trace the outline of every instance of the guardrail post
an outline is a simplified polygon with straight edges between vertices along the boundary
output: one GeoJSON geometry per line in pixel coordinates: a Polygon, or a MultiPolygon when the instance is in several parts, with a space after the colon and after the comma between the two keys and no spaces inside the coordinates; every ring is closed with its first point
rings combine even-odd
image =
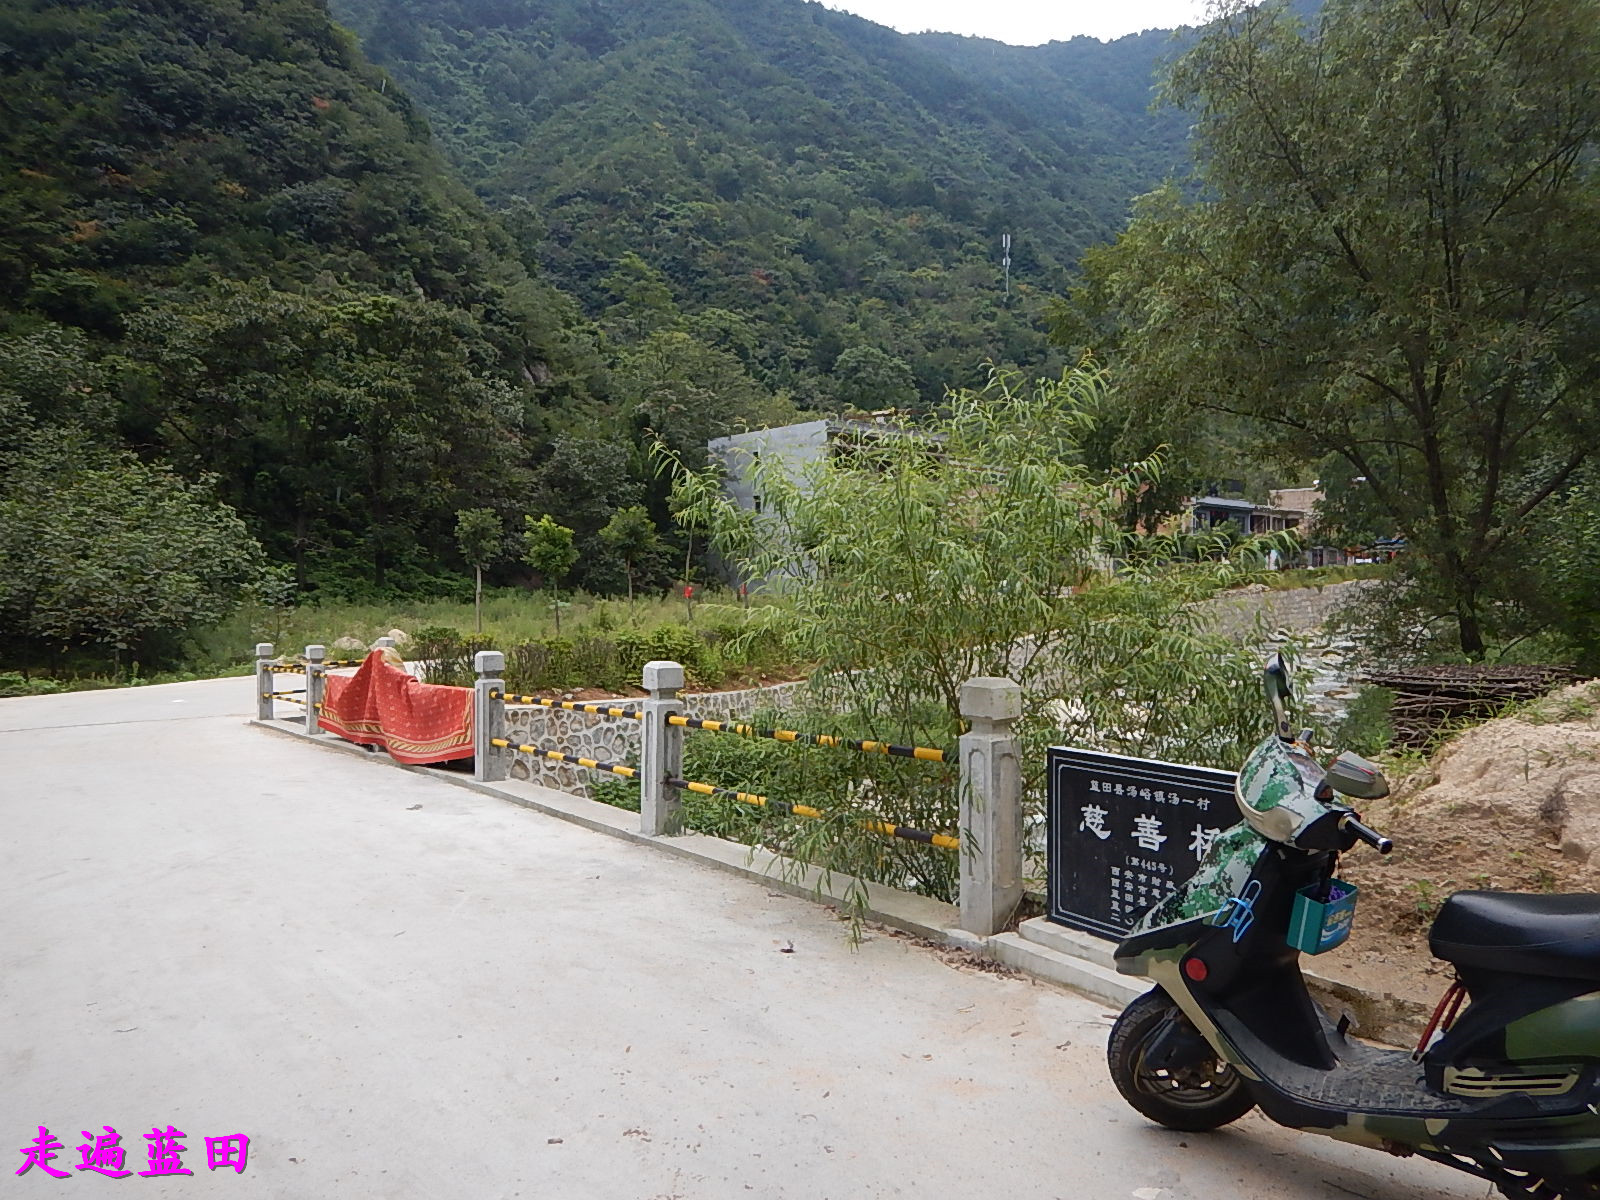
{"type": "Polygon", "coordinates": [[[1022,863],[1023,833],[1020,762],[1012,725],[1021,714],[1021,688],[1009,679],[984,677],[968,680],[960,689],[958,708],[971,727],[960,739],[959,751],[961,756],[959,909],[961,928],[984,937],[1002,931],[1022,899],[1022,863]]]}
{"type": "Polygon", "coordinates": [[[257,717],[261,720],[271,720],[274,715],[274,702],[270,695],[275,688],[273,676],[269,668],[275,659],[275,646],[270,643],[258,643],[255,648],[256,666],[256,689],[257,717]]]}
{"type": "Polygon", "coordinates": [[[474,687],[474,779],[485,783],[507,779],[510,750],[491,745],[491,739],[506,739],[505,688],[503,677],[505,660],[503,652],[487,650],[475,652],[474,665],[477,677],[474,687]],[[497,693],[499,698],[491,699],[490,692],[497,693]]]}
{"type": "Polygon", "coordinates": [[[376,639],[370,648],[373,650],[386,649],[384,648],[392,649],[396,648],[396,643],[394,639],[386,636],[376,639]]]}
{"type": "Polygon", "coordinates": [[[667,717],[681,713],[681,703],[678,694],[685,681],[684,668],[676,662],[658,660],[644,664],[642,685],[649,695],[641,704],[641,833],[652,836],[674,835],[682,831],[681,800],[676,790],[668,788],[664,781],[669,777],[682,778],[683,728],[668,724],[667,717]]]}
{"type": "Polygon", "coordinates": [[[325,691],[326,647],[321,645],[308,645],[305,649],[306,666],[305,683],[305,733],[314,736],[320,734],[319,717],[325,691]]]}

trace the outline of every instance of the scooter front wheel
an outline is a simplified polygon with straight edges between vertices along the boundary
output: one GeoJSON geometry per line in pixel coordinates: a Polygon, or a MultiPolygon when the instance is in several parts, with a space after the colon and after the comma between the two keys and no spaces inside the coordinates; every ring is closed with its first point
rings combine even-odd
{"type": "Polygon", "coordinates": [[[1157,1123],[1171,1129],[1188,1132],[1210,1131],[1238,1119],[1255,1106],[1241,1076],[1227,1063],[1213,1056],[1177,1067],[1158,1066],[1147,1057],[1154,1044],[1171,1020],[1188,1021],[1159,986],[1130,1003],[1112,1027],[1107,1053],[1111,1076],[1123,1098],[1138,1112],[1157,1123]]]}

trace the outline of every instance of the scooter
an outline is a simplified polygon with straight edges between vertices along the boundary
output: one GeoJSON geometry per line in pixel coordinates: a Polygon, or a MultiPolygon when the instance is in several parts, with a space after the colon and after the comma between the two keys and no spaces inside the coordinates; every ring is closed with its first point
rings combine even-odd
{"type": "Polygon", "coordinates": [[[1376,1047],[1349,1037],[1348,1017],[1334,1023],[1311,999],[1299,967],[1300,952],[1330,948],[1347,935],[1357,895],[1333,875],[1340,855],[1361,843],[1386,854],[1393,846],[1342,799],[1378,799],[1389,791],[1378,767],[1347,752],[1324,768],[1313,758],[1310,730],[1290,733],[1290,673],[1276,654],[1263,675],[1277,730],[1254,749],[1239,772],[1236,790],[1243,821],[1219,835],[1188,884],[1144,914],[1116,951],[1117,970],[1157,985],[1126,1008],[1111,1031],[1107,1058],[1117,1088],[1134,1109],[1161,1126],[1191,1132],[1219,1128],[1257,1107],[1277,1124],[1405,1156],[1416,1155],[1465,1171],[1522,1200],[1600,1200],[1600,896],[1459,892],[1444,902],[1430,930],[1431,953],[1454,966],[1456,977],[1415,1052],[1376,1047]]]}

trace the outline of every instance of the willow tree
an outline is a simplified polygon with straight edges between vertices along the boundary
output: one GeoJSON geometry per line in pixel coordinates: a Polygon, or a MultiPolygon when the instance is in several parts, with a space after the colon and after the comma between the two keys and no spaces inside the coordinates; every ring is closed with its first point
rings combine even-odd
{"type": "Polygon", "coordinates": [[[1227,416],[1245,418],[1277,455],[1302,462],[1337,457],[1410,544],[1409,588],[1426,612],[1452,620],[1463,651],[1477,658],[1528,584],[1519,555],[1527,531],[1600,445],[1600,306],[1600,193],[1596,179],[1600,96],[1600,4],[1587,0],[1330,0],[1310,25],[1279,4],[1231,7],[1169,74],[1169,96],[1194,113],[1198,185],[1165,188],[1142,199],[1118,243],[1091,253],[1074,307],[1106,320],[1123,393],[1151,425],[1177,435],[1227,416]]]}
{"type": "MultiPolygon", "coordinates": [[[[1103,400],[1099,373],[1080,370],[1032,384],[998,374],[986,389],[951,394],[946,413],[903,429],[876,427],[805,465],[774,450],[744,465],[763,501],[759,512],[735,504],[714,472],[678,471],[674,504],[682,520],[706,532],[717,557],[760,585],[768,600],[749,611],[750,629],[783,639],[792,660],[814,662],[814,711],[794,716],[801,729],[950,748],[962,732],[959,689],[972,676],[1007,676],[1022,685],[1026,780],[1034,789],[1043,781],[1043,747],[1052,741],[1231,767],[1263,728],[1255,661],[1247,649],[1210,630],[1204,598],[1250,576],[1247,563],[1179,558],[1171,540],[1129,538],[1120,523],[1125,495],[1159,478],[1159,461],[1142,462],[1108,474],[1085,466],[1081,447],[1103,400]]],[[[937,871],[903,857],[930,852],[863,833],[858,822],[868,816],[935,831],[957,827],[954,767],[820,751],[833,757],[802,769],[792,758],[761,778],[716,780],[823,807],[830,820],[798,823],[778,844],[800,857],[868,878],[937,879],[937,871]],[[807,774],[826,783],[820,796],[795,793],[807,774]]]]}

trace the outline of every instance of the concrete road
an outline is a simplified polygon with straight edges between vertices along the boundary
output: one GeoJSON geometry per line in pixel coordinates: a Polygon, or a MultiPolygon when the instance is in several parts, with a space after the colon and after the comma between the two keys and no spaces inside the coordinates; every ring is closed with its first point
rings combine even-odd
{"type": "Polygon", "coordinates": [[[842,925],[819,906],[430,779],[246,727],[250,682],[240,679],[0,702],[0,1164],[2,1196],[499,1198],[630,1200],[783,1197],[809,1200],[920,1197],[1459,1200],[1485,1190],[1448,1171],[1285,1132],[1254,1116],[1215,1136],[1175,1135],[1150,1126],[1120,1103],[1102,1065],[1108,1015],[1099,1004],[1023,980],[952,967],[930,950],[881,933],[852,951],[842,925]],[[185,1176],[110,1180],[75,1170],[84,1133],[116,1128],[132,1172],[150,1170],[144,1135],[169,1123],[186,1133],[185,1176]],[[42,1124],[64,1145],[52,1165],[82,1181],[13,1174],[42,1124]],[[241,1133],[251,1138],[245,1172],[207,1170],[204,1138],[241,1133]]]}

